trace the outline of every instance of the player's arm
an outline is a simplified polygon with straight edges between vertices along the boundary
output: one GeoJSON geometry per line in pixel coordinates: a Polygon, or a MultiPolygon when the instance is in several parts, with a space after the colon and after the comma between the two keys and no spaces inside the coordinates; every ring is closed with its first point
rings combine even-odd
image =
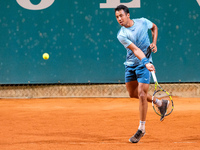
{"type": "Polygon", "coordinates": [[[143,63],[149,71],[155,71],[155,68],[154,67],[149,61],[146,57],[142,50],[135,45],[136,44],[131,43],[127,48],[128,48],[133,51],[134,55],[143,62],[143,63]]]}
{"type": "Polygon", "coordinates": [[[151,29],[152,35],[152,39],[153,37],[152,42],[150,45],[151,50],[152,48],[152,52],[155,52],[153,53],[157,52],[157,45],[156,47],[157,42],[158,30],[157,26],[153,23],[153,25],[151,29]]]}

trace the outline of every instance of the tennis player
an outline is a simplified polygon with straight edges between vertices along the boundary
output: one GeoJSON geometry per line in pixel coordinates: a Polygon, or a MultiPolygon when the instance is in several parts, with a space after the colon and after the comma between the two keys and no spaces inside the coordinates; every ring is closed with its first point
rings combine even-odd
{"type": "MultiPolygon", "coordinates": [[[[117,35],[117,37],[120,42],[125,48],[127,51],[127,55],[125,63],[125,81],[127,90],[131,98],[139,98],[140,123],[137,132],[128,140],[133,143],[137,143],[145,134],[145,125],[148,106],[148,102],[152,102],[152,96],[147,93],[149,88],[151,73],[150,71],[155,71],[154,65],[152,63],[152,59],[151,52],[157,52],[157,47],[156,45],[157,41],[158,29],[156,25],[146,18],[130,19],[130,15],[128,7],[123,5],[119,5],[119,6],[115,8],[115,15],[118,22],[122,26],[117,35]],[[153,39],[151,44],[148,33],[148,29],[150,29],[152,33],[152,37],[153,39]]],[[[166,111],[167,105],[167,100],[160,100],[156,99],[153,100],[155,104],[159,109],[161,113],[161,121],[164,119],[166,111]]]]}

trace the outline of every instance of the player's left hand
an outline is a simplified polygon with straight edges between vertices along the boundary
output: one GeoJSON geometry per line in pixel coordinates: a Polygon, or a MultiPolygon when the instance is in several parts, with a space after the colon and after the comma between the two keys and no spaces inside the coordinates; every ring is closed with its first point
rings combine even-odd
{"type": "Polygon", "coordinates": [[[150,45],[150,50],[151,48],[152,52],[156,53],[157,52],[157,48],[156,44],[152,43],[150,45]]]}

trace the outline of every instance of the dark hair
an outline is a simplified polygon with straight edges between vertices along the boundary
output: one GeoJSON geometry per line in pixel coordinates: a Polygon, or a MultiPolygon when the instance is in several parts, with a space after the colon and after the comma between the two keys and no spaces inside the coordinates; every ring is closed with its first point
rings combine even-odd
{"type": "Polygon", "coordinates": [[[129,13],[129,10],[127,6],[123,5],[120,5],[115,8],[115,13],[117,11],[124,10],[124,11],[126,14],[129,13]]]}

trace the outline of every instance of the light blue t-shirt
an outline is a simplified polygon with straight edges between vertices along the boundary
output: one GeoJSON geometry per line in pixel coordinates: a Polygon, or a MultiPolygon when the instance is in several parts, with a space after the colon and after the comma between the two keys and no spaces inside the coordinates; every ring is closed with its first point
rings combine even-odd
{"type": "MultiPolygon", "coordinates": [[[[137,67],[138,65],[142,65],[142,62],[134,55],[133,51],[127,48],[131,43],[133,43],[144,52],[145,56],[147,53],[147,48],[149,47],[150,43],[148,32],[148,29],[151,29],[153,25],[153,23],[147,19],[145,18],[142,18],[138,19],[133,19],[134,23],[134,25],[128,28],[124,28],[126,27],[122,26],[118,33],[117,37],[119,41],[123,44],[127,51],[126,62],[123,63],[127,66],[137,67]]],[[[149,59],[150,62],[152,62],[152,56],[150,55],[148,59],[149,59]]]]}

